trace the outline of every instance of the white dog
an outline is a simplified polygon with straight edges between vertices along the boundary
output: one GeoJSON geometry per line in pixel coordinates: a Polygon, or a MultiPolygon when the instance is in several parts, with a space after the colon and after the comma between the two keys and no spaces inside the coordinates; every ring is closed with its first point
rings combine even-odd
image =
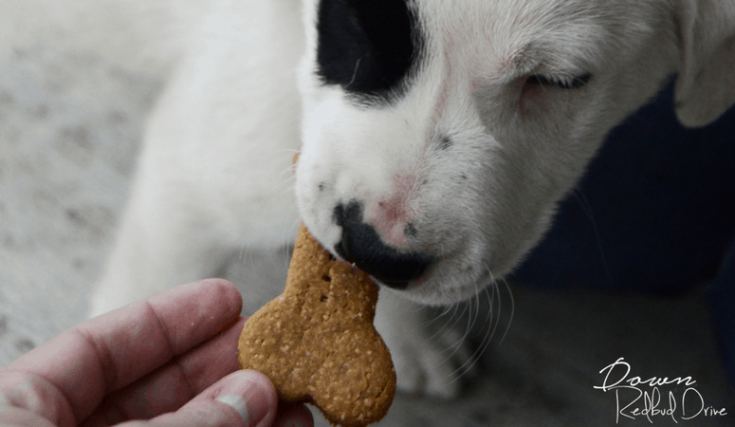
{"type": "Polygon", "coordinates": [[[93,298],[92,314],[98,314],[174,285],[214,274],[231,252],[246,246],[278,248],[293,241],[300,220],[331,252],[358,265],[406,299],[382,297],[376,322],[394,354],[401,388],[451,397],[456,390],[449,364],[425,339],[416,313],[406,301],[442,305],[465,299],[507,274],[539,240],[552,222],[556,205],[576,183],[610,129],[649,100],[674,75],[677,116],[687,127],[709,124],[735,102],[735,3],[731,0],[452,0],[187,0],[9,0],[16,17],[1,24],[0,31],[37,31],[66,26],[79,30],[56,42],[91,46],[130,66],[155,71],[169,80],[151,118],[130,201],[108,269],[93,298]],[[34,17],[33,24],[17,20],[24,12],[34,17]],[[292,159],[298,148],[300,156],[292,176],[292,159]]]}

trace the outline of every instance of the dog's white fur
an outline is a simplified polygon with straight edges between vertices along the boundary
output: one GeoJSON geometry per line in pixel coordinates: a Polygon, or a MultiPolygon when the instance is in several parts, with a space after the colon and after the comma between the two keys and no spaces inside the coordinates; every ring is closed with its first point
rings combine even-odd
{"type": "MultiPolygon", "coordinates": [[[[402,230],[408,220],[418,229],[410,249],[442,254],[428,274],[402,294],[415,301],[431,304],[451,303],[468,297],[510,271],[539,240],[552,221],[556,204],[577,182],[609,130],[652,97],[672,74],[678,73],[675,92],[678,118],[688,127],[711,123],[735,102],[735,4],[730,0],[485,0],[463,1],[417,0],[414,7],[426,39],[423,62],[404,95],[389,107],[372,108],[352,103],[340,88],[323,86],[315,76],[315,0],[209,0],[7,0],[0,8],[0,49],[7,49],[21,32],[67,48],[92,48],[127,66],[164,76],[168,82],[150,120],[134,185],[116,247],[93,299],[92,314],[99,314],[171,286],[213,274],[232,250],[247,246],[276,249],[293,241],[300,218],[328,248],[338,242],[340,230],[331,220],[336,203],[356,199],[364,203],[366,220],[375,225],[385,242],[399,247],[407,244],[402,230]],[[589,71],[593,78],[583,88],[523,92],[524,77],[534,74],[566,79],[589,71]],[[294,183],[291,162],[298,146],[302,146],[294,183]],[[453,143],[447,150],[438,148],[445,136],[453,143]]],[[[417,314],[404,299],[382,298],[376,322],[393,352],[401,388],[448,396],[457,392],[449,363],[423,338],[417,314]]]]}

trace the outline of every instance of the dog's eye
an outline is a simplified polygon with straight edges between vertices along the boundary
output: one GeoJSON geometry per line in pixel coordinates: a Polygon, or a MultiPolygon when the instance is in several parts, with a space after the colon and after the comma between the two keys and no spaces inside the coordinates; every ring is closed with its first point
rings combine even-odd
{"type": "Polygon", "coordinates": [[[421,34],[417,18],[410,8],[410,2],[399,0],[322,0],[319,6],[317,30],[318,34],[317,65],[317,73],[324,83],[341,85],[348,92],[357,95],[377,96],[387,99],[394,91],[398,91],[420,51],[421,34]]]}
{"type": "Polygon", "coordinates": [[[591,80],[592,74],[590,73],[586,73],[575,76],[566,77],[558,76],[549,76],[538,74],[528,77],[525,83],[527,89],[534,88],[555,88],[567,90],[578,89],[583,87],[591,80]]]}

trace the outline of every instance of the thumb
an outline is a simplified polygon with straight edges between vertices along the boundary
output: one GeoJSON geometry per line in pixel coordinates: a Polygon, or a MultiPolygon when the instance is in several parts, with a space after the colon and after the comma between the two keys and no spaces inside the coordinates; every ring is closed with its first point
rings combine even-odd
{"type": "Polygon", "coordinates": [[[227,412],[229,416],[235,415],[237,419],[233,425],[229,423],[215,424],[216,426],[261,427],[271,426],[276,416],[278,407],[278,397],[275,388],[265,375],[255,371],[245,370],[247,371],[237,371],[224,378],[213,386],[209,388],[187,404],[184,408],[190,405],[199,405],[198,401],[211,402],[211,398],[221,406],[220,412],[227,412]],[[222,407],[224,403],[230,408],[222,407]]]}
{"type": "MultiPolygon", "coordinates": [[[[174,413],[166,414],[142,423],[150,427],[270,427],[276,417],[278,402],[277,394],[272,384],[263,374],[253,371],[242,370],[232,373],[209,387],[174,413]]],[[[137,422],[125,423],[126,427],[130,424],[137,424],[137,422]]]]}

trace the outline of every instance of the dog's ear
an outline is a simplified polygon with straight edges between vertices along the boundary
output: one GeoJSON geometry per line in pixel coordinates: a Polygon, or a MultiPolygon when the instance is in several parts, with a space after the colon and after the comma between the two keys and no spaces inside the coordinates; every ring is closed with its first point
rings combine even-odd
{"type": "Polygon", "coordinates": [[[684,126],[695,127],[707,125],[715,120],[735,103],[735,0],[679,0],[678,5],[678,32],[681,50],[681,65],[675,88],[676,113],[679,120],[684,126]]]}

